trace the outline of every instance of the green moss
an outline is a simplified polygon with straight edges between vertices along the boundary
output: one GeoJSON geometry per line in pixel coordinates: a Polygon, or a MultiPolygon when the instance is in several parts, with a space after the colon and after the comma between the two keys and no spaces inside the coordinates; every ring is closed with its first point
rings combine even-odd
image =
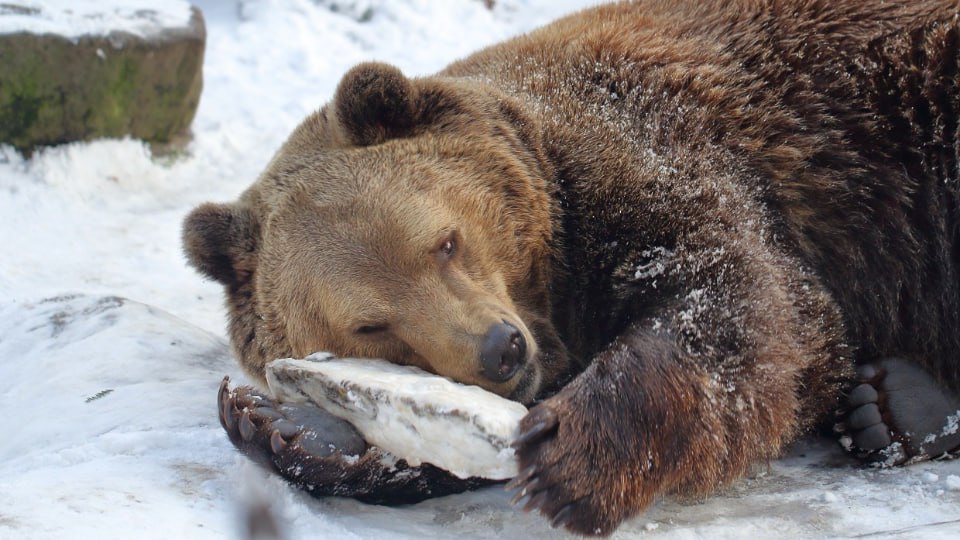
{"type": "Polygon", "coordinates": [[[132,136],[150,142],[183,141],[199,100],[204,39],[201,21],[198,35],[185,39],[146,41],[130,36],[118,44],[114,38],[87,37],[71,40],[49,35],[15,34],[0,34],[0,143],[10,143],[24,152],[35,146],[102,137],[132,136]]]}
{"type": "Polygon", "coordinates": [[[0,109],[0,125],[4,126],[4,131],[8,132],[10,137],[16,138],[27,130],[36,122],[41,101],[40,99],[34,96],[26,96],[18,94],[12,94],[4,105],[0,109]]]}
{"type": "Polygon", "coordinates": [[[50,96],[44,94],[33,69],[20,69],[18,77],[9,79],[0,84],[0,140],[6,140],[17,146],[23,146],[24,142],[29,140],[29,135],[45,116],[45,110],[52,106],[50,96]]]}
{"type": "Polygon", "coordinates": [[[106,123],[118,127],[126,123],[131,112],[138,73],[138,66],[129,58],[123,58],[120,62],[109,88],[107,95],[110,102],[105,108],[108,118],[106,123]]]}

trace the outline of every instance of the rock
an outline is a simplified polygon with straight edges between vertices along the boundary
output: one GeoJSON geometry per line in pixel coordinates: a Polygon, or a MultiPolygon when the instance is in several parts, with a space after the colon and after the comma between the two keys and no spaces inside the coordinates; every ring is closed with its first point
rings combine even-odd
{"type": "Polygon", "coordinates": [[[141,0],[108,0],[93,7],[88,4],[53,0],[41,3],[19,0],[16,4],[0,2],[0,117],[0,141],[28,153],[35,147],[103,137],[131,136],[155,143],[166,143],[185,138],[197,108],[202,86],[202,70],[205,41],[205,29],[201,12],[185,2],[172,2],[163,8],[149,9],[152,3],[141,0]]]}

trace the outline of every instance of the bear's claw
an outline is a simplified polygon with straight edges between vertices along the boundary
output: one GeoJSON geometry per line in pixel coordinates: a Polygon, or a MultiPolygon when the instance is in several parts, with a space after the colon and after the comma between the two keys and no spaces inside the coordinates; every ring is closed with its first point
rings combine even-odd
{"type": "Polygon", "coordinates": [[[550,522],[551,527],[555,529],[566,525],[570,520],[572,516],[573,510],[573,505],[567,505],[562,508],[554,517],[550,522]]]}
{"type": "Polygon", "coordinates": [[[858,366],[855,385],[847,395],[847,407],[842,413],[844,420],[839,429],[848,435],[848,449],[858,457],[879,466],[889,466],[941,457],[960,450],[960,397],[943,386],[919,365],[897,358],[886,358],[875,363],[858,366]]]}
{"type": "Polygon", "coordinates": [[[530,415],[525,418],[523,424],[520,429],[511,446],[515,449],[517,449],[535,442],[547,436],[557,429],[559,423],[555,412],[550,409],[540,408],[535,408],[530,415]]]}
{"type": "Polygon", "coordinates": [[[316,496],[346,496],[376,504],[404,504],[418,502],[427,498],[456,493],[490,484],[492,481],[474,478],[463,480],[431,465],[412,467],[366,442],[352,425],[309,404],[284,404],[259,394],[250,387],[229,388],[229,377],[224,377],[218,392],[218,409],[220,422],[232,443],[251,459],[273,469],[286,479],[316,496]]]}
{"type": "Polygon", "coordinates": [[[520,469],[518,475],[506,485],[507,490],[517,490],[510,503],[526,512],[537,511],[546,518],[553,528],[563,527],[572,532],[583,535],[602,535],[610,533],[619,520],[610,516],[600,502],[601,494],[595,483],[603,481],[588,474],[590,481],[585,482],[577,475],[589,470],[590,466],[580,448],[566,444],[571,429],[582,429],[580,416],[568,414],[571,410],[580,411],[567,402],[570,392],[563,392],[533,408],[521,421],[514,444],[520,469]]]}

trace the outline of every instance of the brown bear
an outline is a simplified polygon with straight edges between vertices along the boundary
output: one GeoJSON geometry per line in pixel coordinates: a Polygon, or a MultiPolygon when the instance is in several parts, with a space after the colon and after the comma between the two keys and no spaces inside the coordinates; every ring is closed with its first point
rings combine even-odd
{"type": "MultiPolygon", "coordinates": [[[[304,120],[259,178],[235,203],[201,205],[185,220],[184,247],[193,266],[226,286],[232,343],[245,371],[262,381],[266,361],[324,350],[343,356],[385,358],[473,384],[533,406],[517,430],[518,477],[509,484],[527,509],[539,509],[552,523],[582,534],[607,534],[663,494],[702,495],[742,475],[752,464],[776,457],[788,443],[845,410],[841,423],[853,452],[890,464],[938,456],[960,446],[957,424],[960,371],[960,119],[958,5],[955,0],[649,0],[596,7],[470,56],[435,75],[411,80],[387,64],[363,64],[346,73],[331,103],[304,120]]],[[[246,389],[231,391],[221,387],[220,418],[234,443],[316,493],[354,496],[375,502],[407,502],[478,485],[480,480],[459,481],[438,469],[389,462],[347,425],[308,407],[277,404],[246,389]]]]}

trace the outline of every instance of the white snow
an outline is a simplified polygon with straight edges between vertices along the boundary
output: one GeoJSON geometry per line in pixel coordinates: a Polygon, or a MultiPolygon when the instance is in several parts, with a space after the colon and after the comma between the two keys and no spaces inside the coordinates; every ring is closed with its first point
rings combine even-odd
{"type": "MultiPolygon", "coordinates": [[[[0,442],[0,538],[238,538],[241,508],[252,492],[272,502],[290,538],[398,539],[557,538],[544,519],[512,509],[509,495],[496,487],[400,508],[371,507],[349,499],[312,499],[237,454],[217,424],[215,394],[222,375],[245,382],[226,346],[221,288],[187,268],[181,254],[179,225],[184,215],[199,202],[232,200],[255,178],[293,127],[330,97],[342,73],[358,61],[376,59],[393,63],[410,75],[427,74],[475,49],[533,27],[591,2],[578,0],[499,0],[491,13],[480,0],[368,0],[373,16],[366,22],[331,9],[332,0],[211,0],[196,2],[204,11],[208,32],[204,92],[194,126],[194,140],[184,155],[157,158],[139,141],[115,139],[42,150],[27,160],[8,147],[0,148],[0,408],[4,411],[0,442]],[[73,294],[78,296],[44,303],[42,299],[73,294]]],[[[665,500],[619,529],[614,538],[811,538],[863,536],[886,538],[956,538],[960,527],[960,462],[934,462],[888,471],[863,469],[850,462],[832,440],[804,441],[766,470],[702,501],[665,500]]],[[[150,2],[151,9],[178,11],[183,2],[150,2]]],[[[65,1],[30,2],[30,6],[82,5],[65,1]]]]}
{"type": "Polygon", "coordinates": [[[348,359],[311,356],[303,360],[281,359],[268,364],[266,378],[272,394],[282,401],[308,401],[351,423],[363,434],[366,441],[406,461],[413,466],[429,463],[442,468],[461,478],[478,477],[494,479],[509,479],[517,475],[515,454],[510,446],[516,427],[527,412],[526,407],[476,386],[464,385],[410,366],[401,366],[373,359],[348,359]]]}
{"type": "Polygon", "coordinates": [[[115,31],[147,37],[167,28],[183,28],[189,25],[191,14],[189,1],[183,0],[166,0],[159,2],[152,0],[8,0],[0,4],[0,34],[23,32],[38,34],[54,34],[69,38],[76,38],[86,35],[102,36],[115,31]]]}
{"type": "Polygon", "coordinates": [[[946,488],[953,491],[960,491],[960,476],[955,475],[951,475],[947,476],[945,483],[946,488]]]}

